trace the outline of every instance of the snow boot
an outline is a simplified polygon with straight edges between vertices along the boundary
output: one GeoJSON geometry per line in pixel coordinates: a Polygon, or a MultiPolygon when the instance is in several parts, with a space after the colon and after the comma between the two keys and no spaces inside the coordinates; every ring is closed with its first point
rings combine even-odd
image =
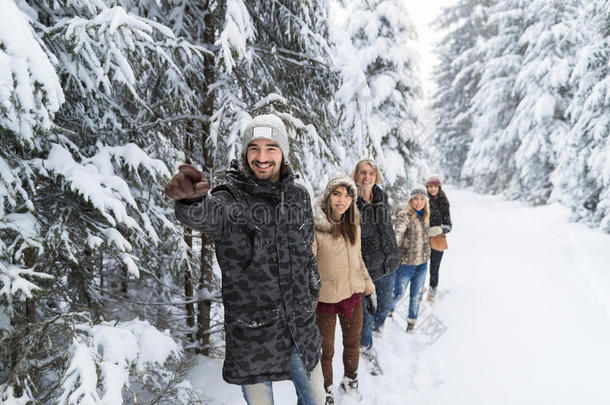
{"type": "Polygon", "coordinates": [[[368,368],[370,374],[374,376],[383,374],[381,367],[379,365],[376,349],[372,348],[361,348],[360,352],[363,358],[366,360],[368,368]]]}
{"type": "Polygon", "coordinates": [[[428,298],[427,296],[428,301],[432,302],[434,301],[436,297],[437,291],[436,287],[430,287],[428,294],[428,298]]]}
{"type": "Polygon", "coordinates": [[[409,333],[413,333],[414,331],[414,329],[415,321],[413,321],[409,320],[407,324],[406,332],[409,333]]]}
{"type": "Polygon", "coordinates": [[[327,387],[326,388],[326,394],[325,405],[334,405],[334,397],[332,389],[332,385],[327,387]]]}
{"type": "Polygon", "coordinates": [[[358,381],[357,377],[353,379],[346,376],[344,376],[342,381],[339,386],[340,390],[351,398],[357,401],[362,401],[362,396],[359,391],[358,386],[358,381]]]}

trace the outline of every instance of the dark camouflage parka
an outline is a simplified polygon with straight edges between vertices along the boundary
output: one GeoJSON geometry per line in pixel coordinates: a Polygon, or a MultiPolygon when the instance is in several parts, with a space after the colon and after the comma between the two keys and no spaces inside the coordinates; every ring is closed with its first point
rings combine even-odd
{"type": "Polygon", "coordinates": [[[314,301],[318,296],[320,282],[315,257],[312,251],[313,235],[313,222],[310,198],[306,190],[295,183],[293,173],[288,169],[277,183],[259,180],[246,169],[243,163],[235,159],[227,172],[225,184],[215,188],[202,198],[175,202],[176,215],[181,222],[214,238],[216,254],[222,274],[222,296],[225,313],[226,353],[222,376],[227,382],[240,385],[291,379],[290,349],[295,346],[306,371],[311,372],[320,359],[321,338],[316,322],[314,301]]]}

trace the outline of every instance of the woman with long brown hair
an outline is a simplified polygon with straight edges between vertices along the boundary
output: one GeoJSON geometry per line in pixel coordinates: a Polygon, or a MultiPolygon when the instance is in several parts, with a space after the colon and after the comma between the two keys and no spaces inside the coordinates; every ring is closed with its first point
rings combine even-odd
{"type": "Polygon", "coordinates": [[[343,354],[344,376],[339,387],[341,391],[358,400],[362,398],[358,390],[357,372],[360,352],[360,336],[362,325],[362,294],[367,295],[374,293],[375,289],[362,258],[361,249],[359,215],[355,202],[358,194],[356,186],[352,179],[344,175],[338,175],[331,179],[325,189],[323,196],[316,199],[313,206],[315,235],[313,249],[317,259],[321,282],[319,301],[316,309],[318,325],[322,336],[322,368],[324,379],[324,387],[327,393],[326,405],[334,405],[332,360],[334,353],[334,338],[337,316],[340,322],[343,338],[343,354]]]}
{"type": "Polygon", "coordinates": [[[450,205],[446,195],[442,189],[440,179],[435,176],[431,176],[425,183],[427,189],[431,214],[430,215],[430,228],[429,232],[431,252],[430,261],[430,280],[428,296],[428,301],[433,301],[436,296],[439,279],[439,271],[443,253],[448,247],[446,239],[446,234],[450,232],[452,228],[452,224],[450,212],[450,205]]]}

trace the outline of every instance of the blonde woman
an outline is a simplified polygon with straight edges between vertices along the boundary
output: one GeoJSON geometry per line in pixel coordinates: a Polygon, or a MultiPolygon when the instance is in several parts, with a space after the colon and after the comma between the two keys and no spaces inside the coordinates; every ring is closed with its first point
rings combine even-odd
{"type": "Polygon", "coordinates": [[[396,272],[393,297],[393,309],[403,296],[410,283],[410,294],[407,332],[412,332],[417,319],[421,297],[426,278],[427,264],[430,256],[429,235],[429,223],[430,211],[428,203],[427,191],[424,186],[416,186],[410,191],[408,207],[397,215],[395,226],[395,231],[397,242],[400,265],[396,272]]]}
{"type": "Polygon", "coordinates": [[[363,261],[361,253],[361,240],[358,210],[355,203],[358,194],[355,183],[348,176],[340,175],[331,179],[326,187],[323,196],[314,200],[314,227],[315,233],[313,251],[317,258],[321,284],[319,299],[316,310],[318,324],[322,337],[322,368],[324,380],[324,387],[327,393],[326,405],[334,405],[332,360],[334,353],[334,338],[337,316],[340,322],[343,338],[343,355],[344,375],[339,389],[358,401],[362,399],[358,389],[357,373],[360,353],[360,336],[363,318],[362,305],[362,294],[369,296],[374,293],[375,288],[363,261]]]}

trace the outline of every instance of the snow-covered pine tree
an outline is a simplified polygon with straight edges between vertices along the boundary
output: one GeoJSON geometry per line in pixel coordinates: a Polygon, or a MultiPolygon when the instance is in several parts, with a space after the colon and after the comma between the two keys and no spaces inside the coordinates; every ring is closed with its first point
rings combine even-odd
{"type": "Polygon", "coordinates": [[[569,129],[569,121],[566,110],[573,95],[569,81],[574,62],[574,56],[578,43],[574,25],[577,12],[582,4],[581,0],[535,0],[526,5],[524,11],[526,29],[519,42],[524,51],[521,68],[515,82],[515,91],[518,95],[519,102],[510,123],[506,129],[507,138],[515,140],[517,147],[515,154],[515,180],[510,194],[534,204],[546,203],[552,189],[551,175],[555,169],[557,153],[562,151],[556,147],[566,136],[569,129]]]}
{"type": "Polygon", "coordinates": [[[217,100],[211,146],[225,151],[224,164],[236,154],[237,138],[251,115],[266,112],[275,112],[286,122],[291,139],[291,164],[302,176],[302,181],[308,183],[323,171],[323,165],[319,165],[319,158],[324,157],[332,162],[336,160],[329,144],[335,130],[335,124],[328,107],[337,85],[337,79],[330,66],[330,50],[327,38],[327,0],[274,1],[267,2],[232,0],[227,3],[225,26],[219,42],[223,47],[223,52],[218,55],[219,70],[216,88],[217,100]]]}
{"type": "MultiPolygon", "coordinates": [[[[439,130],[449,134],[444,143],[470,151],[458,177],[486,192],[506,192],[510,197],[522,198],[534,203],[558,200],[571,207],[576,218],[608,231],[610,227],[610,207],[608,190],[610,182],[608,96],[610,7],[606,1],[584,2],[580,0],[561,1],[551,0],[526,1],[492,1],[483,11],[485,24],[472,30],[471,44],[479,43],[469,59],[474,61],[475,69],[460,69],[460,57],[470,53],[466,51],[451,53],[448,49],[470,43],[457,35],[462,24],[450,25],[449,33],[440,47],[442,61],[437,72],[439,88],[435,106],[439,114],[439,130]],[[476,89],[476,95],[468,100],[462,99],[463,94],[452,93],[452,86],[464,80],[463,88],[476,89]],[[454,124],[465,119],[467,124],[461,128],[454,124]]],[[[445,148],[444,158],[448,168],[460,167],[460,161],[452,163],[447,159],[455,148],[445,148]]],[[[460,7],[473,2],[462,2],[446,11],[445,16],[458,12],[460,7]]],[[[448,24],[458,19],[447,19],[448,24]]]]}
{"type": "Polygon", "coordinates": [[[495,193],[512,188],[516,172],[514,156],[519,144],[514,133],[506,130],[513,116],[520,97],[515,91],[515,82],[523,60],[523,51],[520,47],[519,41],[525,29],[525,20],[524,9],[527,2],[523,0],[495,1],[488,10],[487,24],[484,30],[489,34],[480,41],[478,52],[483,61],[480,72],[481,76],[476,94],[473,96],[471,112],[473,121],[471,131],[473,140],[461,174],[468,184],[472,184],[476,190],[495,193]]]}
{"type": "MultiPolygon", "coordinates": [[[[43,267],[34,267],[35,259],[44,253],[41,218],[36,214],[35,193],[40,162],[36,159],[44,141],[39,134],[49,132],[52,128],[54,115],[64,101],[64,95],[55,69],[56,59],[46,53],[31,27],[27,17],[11,0],[4,0],[0,3],[3,11],[0,17],[0,84],[3,90],[0,94],[0,296],[0,338],[4,338],[12,331],[14,326],[25,322],[33,317],[31,302],[35,293],[40,291],[39,283],[53,278],[43,267]]],[[[11,356],[1,356],[0,369],[10,368],[11,356]]]]}
{"type": "Polygon", "coordinates": [[[442,39],[437,43],[436,52],[439,58],[439,63],[434,69],[434,75],[437,86],[433,101],[433,108],[437,116],[434,136],[434,140],[440,155],[437,164],[447,180],[457,182],[461,179],[460,175],[472,141],[472,100],[478,89],[483,61],[477,47],[479,40],[486,36],[488,8],[491,4],[491,0],[460,0],[455,4],[444,8],[442,14],[434,23],[434,27],[439,30],[448,30],[442,39]]]}
{"type": "Polygon", "coordinates": [[[408,13],[405,2],[394,0],[358,1],[335,5],[333,13],[337,22],[333,34],[335,44],[335,57],[342,79],[341,87],[337,95],[337,110],[341,115],[341,136],[334,142],[343,155],[347,158],[348,170],[352,169],[356,161],[365,156],[377,158],[387,181],[385,187],[392,191],[392,185],[396,191],[415,181],[413,173],[419,165],[418,158],[420,150],[422,90],[419,72],[419,56],[414,46],[417,39],[417,33],[408,13]]]}
{"type": "MultiPolygon", "coordinates": [[[[176,349],[158,357],[132,346],[136,352],[125,352],[128,361],[100,356],[97,329],[90,327],[104,319],[132,319],[138,312],[132,305],[145,297],[148,304],[159,296],[183,297],[169,276],[170,259],[180,243],[158,188],[170,173],[159,158],[178,154],[167,134],[174,133],[173,123],[185,119],[163,108],[192,101],[192,93],[177,64],[198,63],[204,50],[176,38],[167,27],[127,11],[114,1],[111,8],[101,1],[41,2],[31,5],[3,0],[3,15],[9,23],[3,26],[0,54],[4,59],[14,58],[16,70],[1,77],[19,76],[13,91],[3,100],[2,121],[3,162],[2,205],[8,219],[2,238],[1,315],[0,393],[2,400],[67,401],[83,396],[98,404],[110,395],[114,404],[127,380],[133,390],[123,391],[123,399],[147,392],[162,401],[164,397],[177,397],[176,349]],[[120,369],[106,370],[108,361],[116,362],[120,369]],[[129,286],[138,275],[141,283],[138,289],[129,286]],[[37,273],[44,273],[43,281],[33,285],[37,273]],[[112,379],[112,375],[121,372],[125,379],[112,379]],[[32,297],[23,304],[13,298],[32,297]],[[81,350],[85,341],[90,351],[81,350]]],[[[168,323],[167,313],[159,317],[168,323]]]]}
{"type": "Polygon", "coordinates": [[[603,0],[586,2],[573,28],[573,35],[581,35],[581,45],[570,80],[574,93],[568,111],[573,124],[568,137],[558,146],[560,150],[556,171],[553,177],[555,187],[553,197],[563,202],[572,208],[576,218],[584,221],[593,226],[600,226],[605,232],[610,232],[610,4],[603,0]]]}

